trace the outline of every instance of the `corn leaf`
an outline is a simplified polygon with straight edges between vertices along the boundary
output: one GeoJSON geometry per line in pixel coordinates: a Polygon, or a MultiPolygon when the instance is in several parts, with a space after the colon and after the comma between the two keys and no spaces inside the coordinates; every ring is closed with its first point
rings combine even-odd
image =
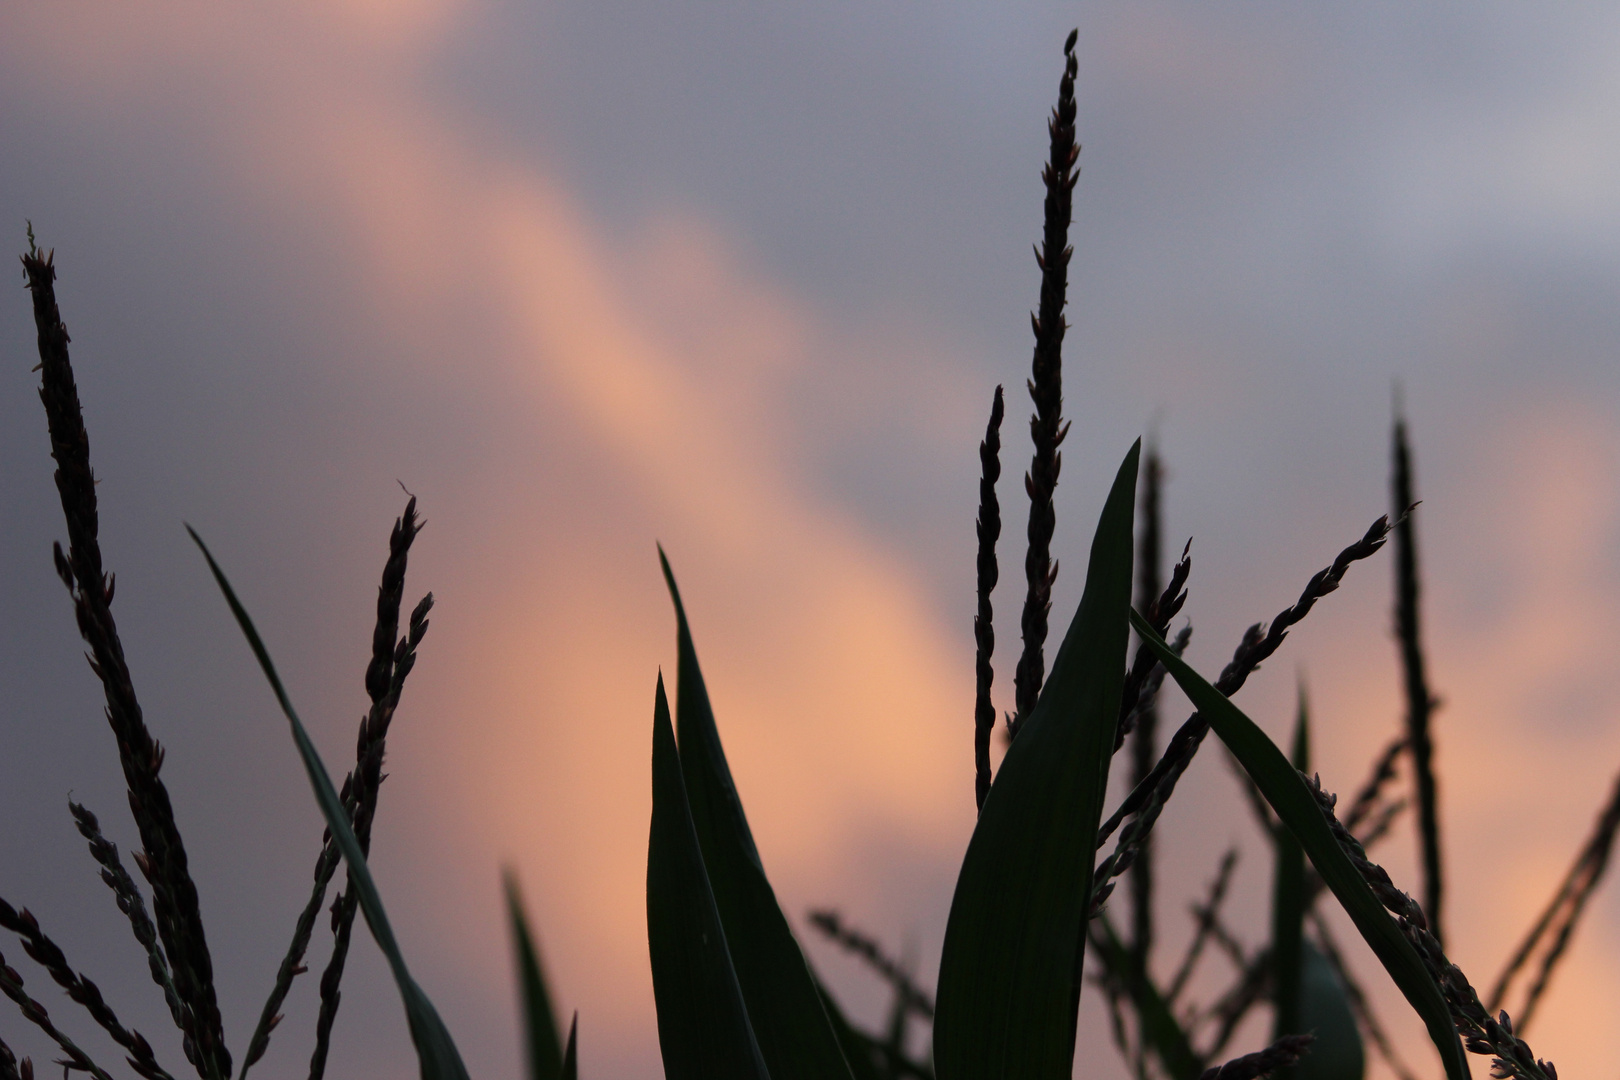
{"type": "Polygon", "coordinates": [[[421,1080],[467,1080],[468,1075],[454,1042],[428,997],[411,977],[392,930],[348,815],[314,746],[293,707],[264,644],[227,579],[198,534],[187,525],[188,532],[205,557],[215,579],[263,671],[289,724],[321,811],[345,861],[368,927],[386,958],[403,999],[411,1037],[418,1053],[421,1080]]]}
{"type": "Polygon", "coordinates": [[[578,1015],[577,1010],[573,1017],[561,1067],[561,1080],[577,1080],[577,1027],[578,1015]]]}
{"type": "Polygon", "coordinates": [[[563,1072],[564,1054],[550,997],[537,950],[524,910],[516,875],[509,870],[504,876],[504,887],[519,973],[520,993],[526,1052],[530,1080],[559,1080],[563,1072]]]}
{"type": "Polygon", "coordinates": [[[692,820],[661,674],[655,698],[652,765],[653,799],[647,874],[648,939],[662,1055],[668,1080],[769,1080],[738,984],[692,820]]]}
{"type": "Polygon", "coordinates": [[[1350,1005],[1346,988],[1332,964],[1310,940],[1302,942],[1298,1008],[1299,1030],[1315,1033],[1309,1053],[1294,1067],[1293,1080],[1364,1080],[1366,1056],[1358,1025],[1350,1005]]]}
{"type": "Polygon", "coordinates": [[[677,616],[678,671],[676,697],[676,731],[689,808],[733,965],[762,1056],[774,1080],[849,1080],[851,1072],[802,952],[784,916],[765,873],[729,768],[694,648],[683,604],[669,562],[660,548],[660,560],[677,616]]]}
{"type": "Polygon", "coordinates": [[[1071,1076],[1087,917],[1093,882],[1096,839],[1111,757],[1125,669],[1133,559],[1134,494],[1140,446],[1136,444],[1121,465],[1093,540],[1083,596],[1036,706],[1009,749],[985,801],[959,874],[942,949],[934,1029],[935,1066],[939,1080],[1067,1080],[1071,1076]]]}
{"type": "MultiPolygon", "coordinates": [[[[1274,863],[1271,960],[1273,965],[1274,1039],[1308,1030],[1301,1027],[1300,999],[1303,932],[1305,912],[1305,855],[1298,841],[1290,830],[1279,828],[1273,831],[1274,863]]],[[[1301,772],[1309,769],[1308,707],[1302,686],[1299,693],[1292,766],[1301,772]]],[[[1278,1071],[1279,1080],[1287,1080],[1298,1075],[1292,1068],[1278,1071]]]]}
{"type": "Polygon", "coordinates": [[[1238,759],[1284,824],[1295,836],[1317,870],[1412,1007],[1424,1021],[1450,1080],[1468,1080],[1469,1070],[1442,994],[1414,948],[1341,850],[1306,783],[1272,741],[1230,701],[1175,655],[1147,622],[1132,611],[1132,624],[1197,708],[1238,759]]]}

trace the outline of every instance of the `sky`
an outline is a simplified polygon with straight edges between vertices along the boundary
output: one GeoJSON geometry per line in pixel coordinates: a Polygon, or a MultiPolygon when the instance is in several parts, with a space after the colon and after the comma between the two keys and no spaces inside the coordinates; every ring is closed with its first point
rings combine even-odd
{"type": "MultiPolygon", "coordinates": [[[[1166,534],[1193,540],[1191,661],[1214,675],[1248,624],[1271,616],[1387,507],[1388,431],[1397,386],[1411,424],[1448,875],[1448,946],[1476,983],[1487,986],[1577,850],[1620,764],[1620,684],[1613,665],[1620,544],[1620,13],[1602,4],[743,4],[458,0],[60,3],[0,7],[0,227],[21,252],[26,221],[56,254],[127,653],[192,857],[231,1045],[240,1055],[306,892],[322,829],[284,724],[181,524],[196,526],[237,584],[331,768],[351,755],[379,572],[408,487],[426,518],[405,586],[438,602],[392,733],[371,863],[406,953],[477,1076],[518,1076],[520,1049],[499,873],[519,874],[561,1008],[579,1011],[584,1076],[659,1075],[643,901],[652,689],[675,644],[654,543],[678,574],[729,757],[768,871],[813,960],[858,1017],[877,1022],[882,986],[806,927],[808,908],[833,905],[932,976],[960,857],[972,828],[972,567],[978,443],[995,385],[1009,391],[1002,503],[1017,522],[1045,133],[1067,31],[1078,26],[1080,176],[1075,197],[1054,624],[1072,616],[1105,487],[1134,438],[1152,432],[1168,464],[1166,534]]],[[[63,534],[37,396],[30,309],[20,287],[0,309],[0,726],[0,896],[31,909],[174,1071],[183,1066],[162,1007],[67,815],[67,797],[89,804],[127,853],[116,756],[48,550],[63,534]]],[[[1244,691],[1239,703],[1279,738],[1306,683],[1324,784],[1352,790],[1401,720],[1388,553],[1357,566],[1244,691]]],[[[1243,850],[1232,922],[1253,943],[1263,937],[1268,855],[1218,754],[1203,753],[1160,823],[1162,973],[1191,929],[1186,910],[1230,843],[1243,850]]],[[[1620,890],[1600,891],[1529,1039],[1568,1076],[1600,1074],[1620,988],[1620,890]]],[[[330,1075],[394,1078],[415,1069],[398,1000],[375,948],[358,944],[346,983],[330,1075]]],[[[303,1076],[316,1004],[314,974],[299,980],[259,1076],[303,1076]]],[[[1409,1061],[1431,1068],[1421,1027],[1359,945],[1352,961],[1409,1061]]],[[[1010,702],[1017,526],[1003,544],[997,701],[1010,702]]],[[[1082,1010],[1080,1076],[1122,1077],[1094,994],[1082,1010]]],[[[1400,884],[1417,888],[1410,822],[1378,853],[1400,884]]],[[[0,1035],[41,1060],[51,1056],[14,1017],[0,1035]]],[[[1258,1017],[1235,1050],[1264,1041],[1258,1017]]]]}

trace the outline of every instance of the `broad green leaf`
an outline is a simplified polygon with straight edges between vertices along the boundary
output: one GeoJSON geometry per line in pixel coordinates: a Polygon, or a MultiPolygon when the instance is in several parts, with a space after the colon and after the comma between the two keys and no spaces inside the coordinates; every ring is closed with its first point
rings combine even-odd
{"type": "Polygon", "coordinates": [[[1302,943],[1299,1008],[1299,1030],[1313,1033],[1315,1037],[1309,1052],[1294,1069],[1294,1080],[1362,1080],[1365,1073],[1365,1053],[1356,1019],[1350,1007],[1346,989],[1332,963],[1308,939],[1302,943]]]}
{"type": "Polygon", "coordinates": [[[782,912],[765,873],[729,769],[694,648],[684,608],[668,561],[660,548],[659,557],[677,615],[678,673],[676,696],[677,739],[688,802],[733,965],[762,1056],[774,1080],[849,1080],[851,1072],[802,952],[782,912]]]}
{"type": "Polygon", "coordinates": [[[1120,940],[1107,914],[1103,912],[1090,922],[1092,944],[1106,970],[1124,986],[1134,1008],[1143,1044],[1153,1051],[1171,1080],[1196,1080],[1204,1072],[1204,1064],[1192,1048],[1185,1032],[1154,983],[1141,969],[1134,955],[1120,940]]]}
{"type": "MultiPolygon", "coordinates": [[[[1273,969],[1274,1039],[1302,1032],[1300,1012],[1300,986],[1305,905],[1305,857],[1298,841],[1288,829],[1276,828],[1272,836],[1275,858],[1271,953],[1273,969]]],[[[1304,689],[1300,686],[1292,765],[1301,772],[1309,769],[1308,728],[1308,711],[1304,689]]],[[[1292,1069],[1278,1071],[1279,1080],[1285,1080],[1296,1075],[1292,1069]]]]}
{"type": "Polygon", "coordinates": [[[1402,993],[1423,1020],[1442,1060],[1449,1080],[1466,1080],[1470,1073],[1442,994],[1416,951],[1342,851],[1306,783],[1271,740],[1249,718],[1171,651],[1149,624],[1133,611],[1130,618],[1139,635],[1149,644],[1174,679],[1244,767],[1283,823],[1292,833],[1402,993]]]}
{"type": "Polygon", "coordinates": [[[577,1027],[578,1015],[577,1010],[573,1017],[561,1067],[561,1080],[577,1080],[577,1027]]]}
{"type": "Polygon", "coordinates": [[[388,962],[404,1003],[410,1033],[419,1058],[422,1080],[467,1080],[467,1073],[454,1042],[428,997],[410,976],[347,813],[314,746],[293,707],[264,644],[225,575],[198,534],[187,525],[187,531],[202,552],[215,579],[263,671],[289,724],[321,811],[345,861],[368,927],[388,962]]]}
{"type": "Polygon", "coordinates": [[[648,940],[662,1054],[668,1080],[769,1080],[739,987],[693,825],[661,674],[655,698],[652,764],[652,804],[647,877],[648,940]]]}
{"type": "Polygon", "coordinates": [[[550,997],[537,950],[524,910],[516,875],[509,869],[504,876],[504,888],[518,967],[526,1053],[530,1080],[558,1080],[563,1071],[564,1054],[550,997]]]}
{"type": "Polygon", "coordinates": [[[1009,749],[984,804],[960,871],[942,949],[934,1029],[935,1067],[940,1080],[1067,1080],[1071,1075],[1089,901],[1093,885],[1095,845],[1111,757],[1125,669],[1133,559],[1134,494],[1140,446],[1136,444],[1120,468],[1095,532],[1083,595],[1036,706],[1009,749]]]}

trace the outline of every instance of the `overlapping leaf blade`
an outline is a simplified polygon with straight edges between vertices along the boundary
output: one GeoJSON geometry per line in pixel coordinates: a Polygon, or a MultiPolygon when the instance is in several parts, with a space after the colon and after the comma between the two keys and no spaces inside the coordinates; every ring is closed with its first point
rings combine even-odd
{"type": "Polygon", "coordinates": [[[1111,759],[1125,667],[1133,559],[1134,494],[1140,446],[1135,445],[1122,464],[1104,508],[1091,549],[1084,594],[1037,705],[1007,753],[983,807],[960,872],[943,944],[934,1027],[935,1066],[940,1080],[1067,1080],[1071,1076],[1086,919],[1093,879],[1095,843],[1111,759]]]}
{"type": "Polygon", "coordinates": [[[293,707],[264,644],[227,579],[198,534],[187,525],[188,532],[205,557],[219,587],[270,684],[290,727],[320,808],[346,862],[368,927],[388,962],[404,1002],[410,1032],[418,1056],[422,1080],[468,1080],[468,1074],[451,1037],[428,997],[410,976],[347,813],[316,750],[293,707]]]}
{"type": "Polygon", "coordinates": [[[662,1053],[668,1080],[769,1080],[738,984],[693,823],[661,674],[655,698],[652,763],[653,801],[647,872],[648,939],[662,1053]]]}
{"type": "Polygon", "coordinates": [[[525,914],[518,884],[514,874],[508,870],[504,878],[504,889],[519,972],[520,993],[526,1052],[530,1080],[559,1080],[564,1070],[564,1051],[559,1037],[555,1014],[535,943],[525,914]]]}
{"type": "Polygon", "coordinates": [[[1308,857],[1415,1011],[1423,1020],[1440,1055],[1449,1080],[1467,1080],[1468,1066],[1441,992],[1414,949],[1341,850],[1306,783],[1272,741],[1249,718],[1177,656],[1138,614],[1131,612],[1132,625],[1163,662],[1167,670],[1238,759],[1284,824],[1296,837],[1308,857]]]}
{"type": "Polygon", "coordinates": [[[774,1080],[849,1080],[851,1073],[813,977],[766,876],[729,768],[694,648],[684,608],[668,561],[660,548],[660,561],[677,615],[678,665],[676,720],[680,759],[692,819],[736,974],[759,1047],[774,1080]]]}
{"type": "Polygon", "coordinates": [[[1359,1029],[1346,989],[1331,961],[1308,938],[1302,944],[1299,1002],[1299,1029],[1316,1035],[1310,1051],[1295,1068],[1293,1080],[1364,1080],[1366,1056],[1359,1029]]]}

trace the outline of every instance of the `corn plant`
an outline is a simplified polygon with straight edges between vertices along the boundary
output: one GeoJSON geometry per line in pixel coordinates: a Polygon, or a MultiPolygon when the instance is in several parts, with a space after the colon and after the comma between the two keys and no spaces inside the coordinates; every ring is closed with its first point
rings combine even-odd
{"type": "MultiPolygon", "coordinates": [[[[1045,650],[1056,564],[1050,555],[1063,439],[1062,368],[1071,206],[1078,169],[1072,33],[1051,121],[1033,363],[1029,511],[1014,706],[999,724],[1007,749],[995,770],[994,624],[1004,392],[996,387],[980,457],[972,754],[963,758],[979,814],[961,863],[932,993],[873,939],[829,909],[810,914],[811,926],[865,959],[895,992],[885,1030],[872,1033],[851,1020],[812,968],[771,886],[734,783],[671,562],[658,552],[675,613],[677,652],[673,701],[658,675],[651,729],[652,795],[646,886],[648,947],[666,1075],[677,1080],[1061,1080],[1099,1048],[1078,1046],[1077,1007],[1088,986],[1107,998],[1115,1043],[1135,1074],[1185,1080],[1246,1080],[1272,1074],[1319,1080],[1361,1077],[1368,1044],[1408,1077],[1322,914],[1337,903],[1424,1025],[1448,1080],[1469,1076],[1466,1052],[1490,1056],[1493,1077],[1557,1080],[1521,1037],[1607,864],[1620,818],[1620,784],[1566,877],[1493,986],[1488,1006],[1442,948],[1442,860],[1430,690],[1422,652],[1411,452],[1403,419],[1393,430],[1392,508],[1308,581],[1295,602],[1243,632],[1231,661],[1211,683],[1182,660],[1192,628],[1170,632],[1188,599],[1190,542],[1165,576],[1162,549],[1163,464],[1154,448],[1130,447],[1097,518],[1081,598],[1049,666],[1045,650]],[[1301,619],[1394,536],[1396,605],[1407,712],[1403,729],[1374,757],[1367,782],[1345,809],[1311,773],[1309,711],[1303,688],[1288,755],[1231,701],[1301,619]],[[1221,917],[1238,854],[1226,852],[1194,913],[1194,936],[1167,981],[1154,974],[1154,826],[1210,733],[1226,748],[1271,850],[1273,903],[1268,942],[1247,947],[1221,917]],[[1392,788],[1403,762],[1409,767],[1422,870],[1421,905],[1367,855],[1409,806],[1392,788]],[[1188,1001],[1192,972],[1213,948],[1236,969],[1230,989],[1206,1005],[1188,1001]],[[1228,1046],[1244,1017],[1264,1003],[1274,1011],[1270,1045],[1228,1059],[1228,1046]],[[1196,710],[1160,747],[1158,691],[1170,677],[1196,710]],[[1119,754],[1129,763],[1128,794],[1107,813],[1110,773],[1119,754]],[[919,1059],[908,1052],[907,1026],[919,1018],[932,1026],[931,1050],[919,1059]],[[1500,1002],[1534,965],[1517,1030],[1500,1002]],[[1109,901],[1122,877],[1130,900],[1119,924],[1109,901]]],[[[95,482],[65,327],[56,303],[54,255],[36,248],[31,230],[23,263],[37,327],[42,390],[69,544],[53,553],[104,697],[143,850],[133,854],[143,889],[86,806],[69,807],[179,1029],[183,1054],[202,1080],[233,1077],[198,898],[161,770],[165,753],[146,725],[112,611],[114,579],[101,560],[95,482]]],[[[309,1078],[323,1077],[356,912],[391,965],[425,1080],[460,1080],[467,1075],[452,1037],[407,967],[367,864],[387,734],[428,625],[431,593],[401,623],[408,554],[420,528],[413,496],[393,526],[381,582],[355,764],[338,786],[313,747],[254,624],[204,540],[190,533],[282,709],[325,822],[310,894],[240,1060],[241,1078],[266,1055],[340,864],[347,877],[336,901],[309,1078]]],[[[564,1039],[515,878],[506,881],[530,1080],[572,1080],[578,1072],[577,1016],[564,1039]]],[[[76,969],[31,912],[0,900],[0,925],[120,1049],[129,1069],[147,1080],[174,1080],[143,1035],[124,1026],[91,980],[76,969]]],[[[59,1050],[65,1070],[112,1080],[0,958],[0,989],[59,1050]]],[[[33,1064],[0,1040],[0,1080],[32,1080],[33,1064]]]]}

